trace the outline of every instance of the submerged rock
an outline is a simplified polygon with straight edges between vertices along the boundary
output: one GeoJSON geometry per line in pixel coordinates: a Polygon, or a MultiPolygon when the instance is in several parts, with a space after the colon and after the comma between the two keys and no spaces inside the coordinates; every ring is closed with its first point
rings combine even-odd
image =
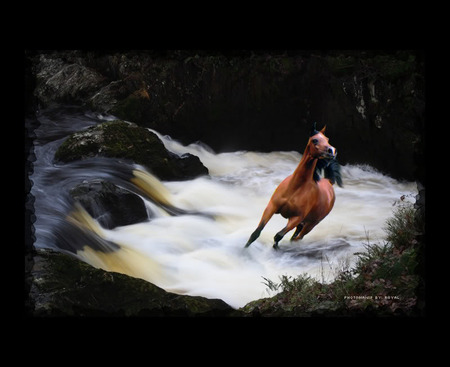
{"type": "Polygon", "coordinates": [[[64,141],[55,153],[55,161],[68,162],[99,156],[127,159],[146,167],[162,180],[179,180],[192,179],[199,176],[208,174],[208,169],[202,164],[198,158],[188,153],[180,157],[166,149],[160,139],[153,133],[146,129],[133,124],[119,120],[114,120],[97,125],[71,135],[64,141]]]}
{"type": "Polygon", "coordinates": [[[97,269],[69,255],[46,249],[41,249],[36,252],[33,266],[28,277],[30,285],[30,291],[26,310],[29,316],[167,316],[232,316],[240,314],[223,301],[218,299],[211,299],[195,296],[179,295],[167,292],[149,282],[122,274],[97,269]]]}
{"type": "Polygon", "coordinates": [[[147,220],[148,216],[144,201],[137,195],[127,190],[121,188],[108,181],[100,180],[79,184],[70,191],[72,198],[79,202],[90,215],[103,227],[108,229],[140,222],[147,220]]]}

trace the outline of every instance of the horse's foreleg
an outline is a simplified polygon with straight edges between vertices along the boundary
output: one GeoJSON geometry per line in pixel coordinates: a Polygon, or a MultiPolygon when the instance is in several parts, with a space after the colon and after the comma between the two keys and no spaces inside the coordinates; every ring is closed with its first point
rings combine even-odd
{"type": "Polygon", "coordinates": [[[248,241],[245,246],[246,247],[250,246],[251,242],[252,243],[259,237],[261,232],[267,223],[275,213],[276,209],[272,202],[269,202],[269,203],[265,209],[259,224],[257,228],[251,235],[248,241]]]}
{"type": "Polygon", "coordinates": [[[278,244],[284,236],[287,233],[297,226],[299,226],[303,219],[303,217],[291,217],[288,222],[286,226],[279,232],[275,235],[273,248],[277,250],[279,248],[278,244]]]}
{"type": "Polygon", "coordinates": [[[246,247],[250,246],[250,244],[254,242],[260,235],[261,232],[264,227],[264,225],[259,225],[257,228],[251,235],[245,246],[246,247]]]}

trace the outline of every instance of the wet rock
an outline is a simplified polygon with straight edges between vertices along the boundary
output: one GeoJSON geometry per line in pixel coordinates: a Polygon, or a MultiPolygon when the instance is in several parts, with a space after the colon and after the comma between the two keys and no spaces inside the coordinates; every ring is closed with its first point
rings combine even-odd
{"type": "Polygon", "coordinates": [[[69,192],[73,199],[80,203],[91,216],[98,221],[101,226],[108,229],[140,222],[147,220],[148,218],[147,210],[143,201],[139,196],[127,190],[121,188],[107,181],[101,180],[79,184],[69,192]]]}
{"type": "Polygon", "coordinates": [[[186,153],[180,156],[169,152],[172,156],[173,161],[174,161],[184,175],[187,175],[192,177],[196,177],[208,174],[208,170],[206,168],[202,163],[198,157],[190,153],[186,153]]]}
{"type": "Polygon", "coordinates": [[[132,123],[128,123],[120,120],[116,120],[100,124],[70,135],[61,145],[55,153],[55,161],[68,162],[99,156],[127,159],[146,167],[162,180],[180,180],[191,179],[208,173],[207,169],[198,158],[189,154],[180,157],[166,149],[160,139],[153,133],[132,123]]]}
{"type": "Polygon", "coordinates": [[[240,313],[221,300],[175,294],[167,292],[149,282],[122,274],[97,269],[81,261],[70,255],[46,249],[41,249],[36,251],[33,267],[28,276],[31,285],[26,310],[28,316],[36,317],[63,316],[93,317],[104,316],[189,316],[235,316],[240,313]]]}
{"type": "Polygon", "coordinates": [[[36,76],[36,82],[35,95],[44,106],[56,102],[68,103],[83,102],[99,89],[106,84],[106,78],[100,73],[79,63],[68,63],[57,57],[49,57],[46,55],[40,55],[40,59],[36,76]]]}
{"type": "MultiPolygon", "coordinates": [[[[138,122],[142,122],[151,119],[152,113],[150,98],[148,93],[145,87],[144,87],[132,93],[114,105],[109,112],[114,115],[122,118],[122,117],[129,121],[138,122]]],[[[148,126],[150,124],[143,124],[148,126]]]]}
{"type": "MultiPolygon", "coordinates": [[[[88,104],[93,110],[104,111],[108,111],[112,110],[117,103],[122,98],[124,98],[123,94],[123,90],[126,89],[126,83],[120,80],[116,81],[113,81],[99,90],[88,100],[88,104]]],[[[127,119],[132,121],[132,119],[127,119]]]]}

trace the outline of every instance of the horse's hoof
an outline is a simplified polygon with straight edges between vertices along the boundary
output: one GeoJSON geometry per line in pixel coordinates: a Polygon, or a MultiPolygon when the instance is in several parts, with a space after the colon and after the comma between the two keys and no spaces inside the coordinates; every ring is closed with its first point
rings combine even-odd
{"type": "Polygon", "coordinates": [[[279,247],[277,243],[276,242],[273,246],[274,251],[275,250],[279,250],[279,247]]]}

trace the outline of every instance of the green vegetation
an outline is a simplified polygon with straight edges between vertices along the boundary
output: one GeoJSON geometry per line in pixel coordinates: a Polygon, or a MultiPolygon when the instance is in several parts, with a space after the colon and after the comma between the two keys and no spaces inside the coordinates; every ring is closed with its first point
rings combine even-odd
{"type": "Polygon", "coordinates": [[[395,80],[402,77],[410,75],[415,71],[416,63],[416,59],[413,53],[409,54],[409,53],[405,56],[404,54],[396,55],[395,57],[386,55],[378,55],[373,58],[372,63],[374,67],[378,69],[382,76],[383,76],[390,80],[395,80]]]}
{"type": "Polygon", "coordinates": [[[284,276],[280,277],[280,284],[265,278],[265,283],[270,290],[277,291],[282,290],[276,296],[251,302],[243,308],[243,312],[264,316],[351,316],[355,315],[388,316],[392,315],[409,316],[417,316],[420,312],[417,306],[417,290],[421,280],[416,271],[418,263],[418,252],[420,244],[417,240],[422,219],[417,219],[413,204],[402,203],[394,212],[393,217],[387,220],[385,229],[387,236],[387,241],[383,244],[371,244],[368,239],[365,247],[366,251],[356,254],[358,258],[354,267],[350,270],[348,264],[342,264],[334,281],[328,284],[316,280],[305,274],[295,278],[284,276]]]}
{"type": "Polygon", "coordinates": [[[345,51],[340,54],[334,55],[329,55],[325,57],[331,72],[337,77],[354,74],[356,72],[367,76],[372,73],[375,73],[387,80],[392,82],[404,77],[408,77],[416,71],[417,63],[415,52],[406,50],[393,53],[381,53],[365,52],[356,54],[351,51],[345,51]]]}

